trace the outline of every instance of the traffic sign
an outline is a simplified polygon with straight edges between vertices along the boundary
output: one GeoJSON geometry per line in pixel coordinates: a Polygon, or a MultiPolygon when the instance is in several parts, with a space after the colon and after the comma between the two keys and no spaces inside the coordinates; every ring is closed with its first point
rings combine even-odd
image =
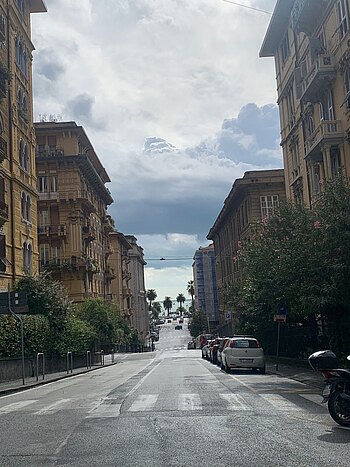
{"type": "Polygon", "coordinates": [[[231,318],[231,312],[230,311],[226,311],[225,314],[225,320],[230,320],[231,318]]]}
{"type": "Polygon", "coordinates": [[[287,316],[285,315],[287,314],[277,314],[279,315],[274,315],[274,322],[281,323],[286,323],[287,316]]]}

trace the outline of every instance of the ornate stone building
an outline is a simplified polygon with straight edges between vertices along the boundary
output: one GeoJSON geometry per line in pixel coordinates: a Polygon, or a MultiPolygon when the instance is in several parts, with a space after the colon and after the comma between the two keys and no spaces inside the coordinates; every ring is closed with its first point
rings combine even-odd
{"type": "Polygon", "coordinates": [[[32,73],[33,47],[31,40],[31,14],[47,11],[43,0],[0,0],[0,230],[0,287],[3,291],[16,280],[26,273],[36,273],[38,268],[37,223],[37,184],[35,162],[35,135],[33,123],[32,73]]]}
{"type": "Polygon", "coordinates": [[[281,127],[281,143],[283,151],[287,198],[311,206],[321,192],[325,180],[333,177],[341,171],[350,177],[350,33],[349,0],[278,0],[260,51],[260,57],[274,57],[276,70],[277,88],[281,127]]]}
{"type": "Polygon", "coordinates": [[[284,176],[283,169],[251,171],[245,173],[242,179],[236,179],[213,226],[209,232],[207,238],[213,241],[215,250],[217,287],[219,292],[219,317],[220,325],[223,326],[227,320],[224,313],[230,309],[225,302],[225,290],[240,278],[237,259],[236,258],[241,242],[249,239],[252,232],[252,225],[268,217],[282,200],[286,199],[284,176]]]}
{"type": "Polygon", "coordinates": [[[107,299],[111,297],[111,283],[115,276],[113,269],[110,265],[108,259],[112,252],[110,241],[110,233],[114,231],[114,222],[107,213],[107,206],[114,202],[106,185],[110,180],[83,128],[74,122],[35,122],[37,178],[39,195],[38,208],[38,229],[40,264],[40,270],[47,270],[67,288],[70,298],[77,303],[87,298],[94,297],[107,299]]]}

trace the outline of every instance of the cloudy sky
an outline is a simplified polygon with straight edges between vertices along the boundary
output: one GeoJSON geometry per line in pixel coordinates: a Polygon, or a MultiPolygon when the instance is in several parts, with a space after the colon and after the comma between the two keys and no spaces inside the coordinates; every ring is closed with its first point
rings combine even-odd
{"type": "Polygon", "coordinates": [[[34,46],[34,111],[36,120],[53,115],[64,120],[73,120],[84,127],[112,181],[109,186],[115,202],[109,209],[119,231],[136,236],[146,255],[146,287],[156,289],[160,301],[167,295],[175,298],[178,293],[186,293],[186,284],[192,277],[192,258],[196,249],[209,244],[206,236],[220,211],[234,180],[248,170],[282,167],[282,161],[279,143],[279,124],[273,59],[259,59],[258,55],[270,18],[268,14],[253,9],[273,12],[276,0],[240,0],[247,8],[220,0],[45,0],[49,13],[32,15],[32,33],[34,46]]]}

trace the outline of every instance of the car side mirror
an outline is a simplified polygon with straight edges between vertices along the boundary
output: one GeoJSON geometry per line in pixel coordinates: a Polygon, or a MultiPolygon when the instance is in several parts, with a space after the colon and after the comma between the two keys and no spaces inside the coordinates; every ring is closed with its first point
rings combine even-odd
{"type": "Polygon", "coordinates": [[[350,362],[350,354],[347,358],[347,360],[349,360],[350,362]]]}

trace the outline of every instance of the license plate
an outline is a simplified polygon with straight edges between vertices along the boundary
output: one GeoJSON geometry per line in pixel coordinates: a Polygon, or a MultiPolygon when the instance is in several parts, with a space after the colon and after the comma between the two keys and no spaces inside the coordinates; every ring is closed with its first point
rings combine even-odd
{"type": "Polygon", "coordinates": [[[242,358],[239,360],[242,362],[250,362],[250,363],[254,361],[254,359],[242,358]]]}
{"type": "Polygon", "coordinates": [[[331,387],[330,385],[326,385],[324,389],[322,394],[324,398],[325,397],[329,397],[331,392],[331,387]]]}

